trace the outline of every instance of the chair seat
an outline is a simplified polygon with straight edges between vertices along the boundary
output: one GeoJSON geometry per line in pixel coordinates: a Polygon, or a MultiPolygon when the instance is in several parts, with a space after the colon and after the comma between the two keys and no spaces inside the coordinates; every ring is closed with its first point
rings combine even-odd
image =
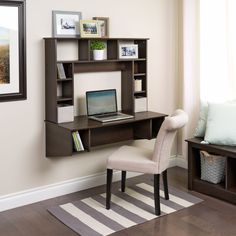
{"type": "Polygon", "coordinates": [[[152,161],[152,157],[153,153],[152,150],[130,146],[122,146],[109,157],[107,163],[107,168],[109,169],[113,169],[127,171],[131,171],[144,173],[151,174],[155,174],[156,169],[156,163],[152,161]]]}

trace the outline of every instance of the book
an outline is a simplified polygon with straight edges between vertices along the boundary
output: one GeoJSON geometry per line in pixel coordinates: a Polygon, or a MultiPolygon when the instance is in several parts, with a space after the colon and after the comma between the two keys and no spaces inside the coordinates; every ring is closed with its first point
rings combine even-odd
{"type": "Polygon", "coordinates": [[[142,80],[140,79],[136,79],[135,81],[134,88],[135,92],[139,92],[142,91],[142,80]]]}
{"type": "Polygon", "coordinates": [[[84,149],[80,136],[78,131],[74,132],[73,131],[72,135],[74,143],[75,150],[78,151],[84,151],[84,149]]]}
{"type": "Polygon", "coordinates": [[[66,77],[64,67],[62,63],[58,63],[57,65],[58,77],[60,79],[66,79],[66,77]]]}
{"type": "Polygon", "coordinates": [[[76,134],[80,145],[80,150],[83,151],[84,151],[84,147],[79,133],[77,130],[76,134]]]}

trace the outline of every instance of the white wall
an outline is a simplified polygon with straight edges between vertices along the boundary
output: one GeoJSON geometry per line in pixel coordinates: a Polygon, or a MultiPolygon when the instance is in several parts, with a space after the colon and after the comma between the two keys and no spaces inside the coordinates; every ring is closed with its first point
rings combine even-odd
{"type": "Polygon", "coordinates": [[[102,0],[98,1],[66,0],[42,0],[38,1],[34,0],[27,0],[27,83],[28,99],[24,101],[0,103],[0,181],[0,195],[3,195],[63,181],[104,171],[106,158],[113,151],[115,147],[109,147],[88,153],[72,156],[74,157],[52,158],[45,158],[45,149],[44,112],[45,107],[44,58],[44,48],[43,37],[51,36],[51,26],[52,10],[81,11],[84,19],[90,19],[94,16],[106,16],[110,17],[110,37],[149,37],[148,52],[149,57],[148,62],[148,71],[149,109],[166,113],[170,113],[177,105],[177,59],[176,59],[178,35],[177,34],[177,27],[178,9],[176,0],[131,0],[127,1],[123,0],[118,1],[102,0]]]}

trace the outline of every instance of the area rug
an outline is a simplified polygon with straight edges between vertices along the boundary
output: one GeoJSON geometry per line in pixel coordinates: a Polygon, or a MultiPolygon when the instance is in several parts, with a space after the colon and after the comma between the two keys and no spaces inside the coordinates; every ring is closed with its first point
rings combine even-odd
{"type": "MultiPolygon", "coordinates": [[[[111,199],[111,209],[106,211],[105,207],[106,193],[89,197],[78,201],[72,202],[57,206],[50,207],[48,211],[63,223],[81,236],[95,236],[108,235],[113,233],[135,225],[140,224],[158,217],[154,213],[153,188],[152,183],[140,183],[131,187],[127,187],[125,193],[124,193],[119,190],[113,192],[111,199]]],[[[181,191],[169,186],[169,200],[165,200],[164,197],[163,186],[160,187],[161,205],[161,216],[175,212],[201,202],[202,200],[188,193],[181,191]]]]}

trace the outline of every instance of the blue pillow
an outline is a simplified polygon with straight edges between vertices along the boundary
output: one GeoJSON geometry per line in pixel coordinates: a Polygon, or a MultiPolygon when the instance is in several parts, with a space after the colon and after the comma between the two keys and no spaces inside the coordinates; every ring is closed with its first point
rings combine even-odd
{"type": "Polygon", "coordinates": [[[225,145],[236,146],[236,104],[234,103],[227,103],[217,104],[211,103],[208,107],[208,115],[207,120],[206,131],[204,139],[207,142],[212,144],[225,145]]]}

